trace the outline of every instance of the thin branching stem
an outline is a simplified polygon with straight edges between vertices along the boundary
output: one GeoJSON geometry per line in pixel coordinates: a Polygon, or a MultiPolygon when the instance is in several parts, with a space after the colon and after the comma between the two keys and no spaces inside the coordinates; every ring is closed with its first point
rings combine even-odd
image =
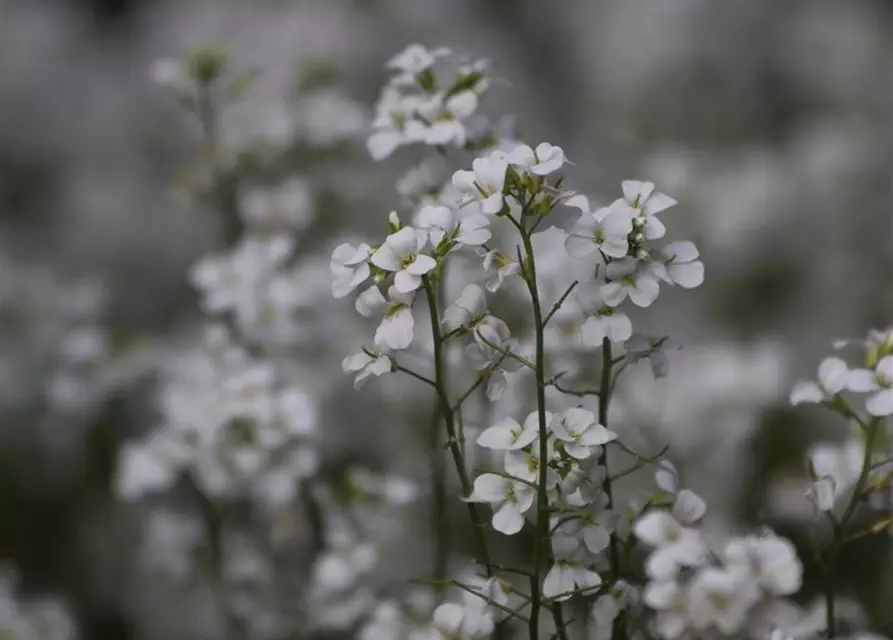
{"type": "Polygon", "coordinates": [[[536,365],[529,360],[515,353],[509,349],[493,342],[484,337],[480,332],[476,332],[476,336],[486,345],[502,354],[503,356],[508,357],[531,369],[531,370],[536,371],[536,365]]]}
{"type": "Polygon", "coordinates": [[[560,309],[567,298],[580,282],[575,280],[565,291],[559,299],[554,305],[543,321],[545,327],[551,319],[560,309]]]}
{"type": "MultiPolygon", "coordinates": [[[[434,284],[428,277],[424,275],[423,284],[429,308],[430,322],[434,346],[435,386],[440,406],[440,410],[446,426],[447,434],[447,445],[452,457],[464,496],[472,495],[473,487],[468,474],[464,457],[457,435],[455,413],[448,397],[445,381],[444,343],[441,332],[437,300],[434,284]]],[[[490,563],[483,526],[476,503],[466,502],[467,507],[480,557],[489,567],[490,563]]]]}

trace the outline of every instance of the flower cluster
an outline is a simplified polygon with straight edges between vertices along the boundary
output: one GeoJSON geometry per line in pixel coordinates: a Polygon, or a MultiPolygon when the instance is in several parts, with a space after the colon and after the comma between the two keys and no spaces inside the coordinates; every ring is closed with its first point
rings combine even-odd
{"type": "Polygon", "coordinates": [[[223,498],[251,494],[263,503],[275,506],[288,504],[295,496],[298,480],[310,476],[318,465],[318,456],[314,442],[318,410],[314,399],[296,383],[289,380],[287,371],[272,361],[251,357],[245,349],[235,344],[226,330],[219,326],[210,326],[203,345],[173,363],[160,397],[165,422],[148,439],[128,446],[120,469],[118,492],[123,498],[136,499],[146,493],[168,489],[186,471],[208,496],[223,498]]]}
{"type": "Polygon", "coordinates": [[[363,468],[354,467],[347,470],[340,486],[317,486],[313,498],[322,520],[318,535],[324,549],[313,562],[305,615],[308,629],[345,630],[370,617],[379,601],[374,584],[374,572],[380,568],[380,548],[387,529],[385,525],[398,511],[405,508],[416,500],[419,492],[414,484],[402,476],[377,474],[363,468]]]}
{"type": "Polygon", "coordinates": [[[840,499],[846,497],[857,498],[856,493],[867,491],[873,501],[890,514],[893,506],[889,498],[893,476],[892,451],[883,449],[891,428],[889,417],[893,414],[893,330],[873,331],[862,342],[840,341],[835,345],[841,349],[858,350],[864,365],[853,369],[839,356],[828,357],[820,364],[816,381],[800,381],[792,389],[790,400],[793,405],[819,403],[840,414],[854,426],[853,436],[840,443],[819,443],[813,446],[808,455],[809,468],[813,482],[807,493],[817,510],[831,514],[840,504],[840,499]],[[856,408],[852,403],[857,397],[864,408],[856,408]]]}
{"type": "Polygon", "coordinates": [[[671,639],[687,637],[691,634],[711,630],[730,636],[746,632],[755,639],[764,637],[759,613],[767,608],[773,599],[794,594],[801,588],[802,567],[793,544],[769,531],[730,539],[720,548],[710,545],[698,526],[706,512],[706,504],[698,495],[687,489],[677,490],[676,469],[665,461],[656,476],[662,497],[636,521],[633,531],[636,537],[652,549],[645,564],[649,581],[643,593],[645,603],[657,612],[653,631],[658,637],[671,639]]]}
{"type": "Polygon", "coordinates": [[[458,65],[447,82],[438,76],[438,67],[447,62],[455,62],[452,51],[446,48],[430,50],[415,43],[389,60],[386,66],[395,73],[383,90],[376,106],[372,132],[366,146],[374,159],[381,160],[390,156],[400,146],[420,142],[428,145],[464,147],[470,140],[468,121],[478,108],[481,95],[488,89],[489,83],[484,74],[488,65],[483,60],[458,65]]]}
{"type": "Polygon", "coordinates": [[[675,200],[656,190],[654,183],[628,180],[622,183],[623,197],[615,200],[611,205],[593,210],[585,196],[575,195],[566,200],[565,205],[580,210],[579,220],[569,229],[565,244],[570,257],[582,258],[598,253],[605,263],[603,277],[581,285],[575,293],[580,312],[586,317],[579,329],[583,344],[598,347],[605,338],[615,343],[625,342],[632,337],[632,325],[628,317],[619,307],[626,300],[639,307],[649,307],[658,296],[660,282],[687,288],[696,288],[704,281],[704,268],[695,245],[689,241],[678,241],[659,246],[653,244],[665,236],[666,228],[657,215],[675,205],[675,200]]]}
{"type": "MultiPolygon", "coordinates": [[[[535,146],[501,139],[472,160],[471,168],[455,171],[448,185],[436,185],[441,172],[431,170],[432,164],[421,164],[400,192],[426,195],[409,198],[411,224],[405,224],[396,210],[388,216],[390,232],[381,242],[338,245],[331,257],[332,292],[339,299],[359,290],[354,306],[360,315],[378,321],[372,342],[343,360],[343,371],[354,375],[357,389],[369,379],[398,371],[434,387],[446,427],[446,448],[450,451],[474,520],[479,502],[491,505],[493,530],[511,537],[530,524],[537,549],[533,556],[549,563],[544,576],[536,566],[530,583],[531,630],[544,601],[557,611],[565,600],[588,597],[600,633],[609,633],[625,609],[637,606],[636,591],[622,580],[617,561],[617,541],[627,533],[630,521],[613,510],[606,450],[619,436],[606,426],[608,395],[622,367],[659,353],[665,339],[651,341],[633,333],[632,322],[621,307],[627,299],[640,308],[652,305],[659,292],[659,282],[693,289],[703,282],[704,268],[695,245],[687,241],[658,245],[667,232],[658,215],[676,203],[648,181],[623,181],[623,197],[593,212],[588,197],[566,190],[559,172],[568,161],[562,149],[545,141],[535,146]],[[603,401],[598,415],[583,406],[550,406],[544,391],[567,372],[547,372],[545,361],[546,324],[557,314],[572,330],[578,348],[602,348],[603,401]],[[521,423],[510,415],[494,421],[476,437],[477,445],[499,458],[502,469],[482,472],[471,482],[456,431],[466,400],[481,386],[489,402],[497,401],[531,371],[537,379],[537,407],[521,423]],[[515,294],[516,284],[527,288],[536,326],[519,325],[514,329],[491,309],[493,293],[515,294]],[[477,379],[455,402],[444,384],[445,354],[459,351],[477,379]],[[433,375],[408,367],[409,358],[431,357],[431,343],[419,339],[416,306],[426,308],[433,345],[433,375]],[[568,231],[536,229],[559,204],[578,209],[581,217],[568,231]],[[472,279],[450,297],[445,271],[459,261],[472,279]],[[515,231],[515,250],[500,247],[515,231]],[[610,351],[615,344],[625,352],[615,360],[610,351]]],[[[434,638],[488,638],[505,607],[504,594],[475,598],[468,583],[462,605],[446,602],[432,610],[434,638]]],[[[413,73],[398,76],[385,92],[407,85],[424,87],[436,54],[416,57],[400,54],[401,65],[416,60],[420,66],[413,73]]],[[[381,609],[373,624],[396,629],[389,638],[413,637],[397,607],[381,609]]],[[[401,118],[402,129],[386,131],[402,141],[441,144],[405,131],[414,130],[401,118]]],[[[381,131],[369,141],[374,156],[384,136],[381,131]]],[[[499,584],[488,568],[486,590],[499,584]]]]}

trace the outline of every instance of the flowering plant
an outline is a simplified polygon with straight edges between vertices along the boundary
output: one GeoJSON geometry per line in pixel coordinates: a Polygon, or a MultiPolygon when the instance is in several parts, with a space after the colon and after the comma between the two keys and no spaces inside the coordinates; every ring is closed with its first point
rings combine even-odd
{"type": "MultiPolygon", "coordinates": [[[[873,638],[855,633],[857,617],[837,594],[835,578],[843,545],[891,526],[891,463],[887,442],[893,410],[893,332],[872,332],[864,342],[837,345],[861,351],[862,369],[834,356],[821,364],[818,381],[797,384],[791,403],[820,403],[853,425],[850,441],[817,446],[808,457],[813,482],[805,491],[819,513],[811,544],[824,581],[821,599],[802,607],[805,565],[794,542],[768,527],[724,532],[709,516],[707,501],[686,485],[668,446],[636,443],[634,407],[644,398],[629,374],[646,362],[655,380],[668,376],[674,340],[641,332],[661,292],[697,289],[706,276],[696,243],[671,237],[676,200],[650,180],[623,180],[616,195],[604,202],[573,189],[563,173],[573,164],[559,145],[523,143],[483,116],[482,104],[492,82],[487,61],[461,59],[451,51],[412,45],[386,63],[393,75],[381,93],[365,142],[374,160],[386,160],[405,147],[432,149],[396,185],[403,201],[384,218],[379,238],[338,242],[323,259],[300,240],[315,230],[311,182],[270,169],[300,146],[310,146],[321,163],[337,158],[319,150],[351,138],[344,129],[283,138],[234,144],[218,129],[222,110],[243,91],[244,76],[231,73],[222,55],[202,50],[186,64],[160,63],[153,72],[198,119],[204,132],[201,171],[190,179],[196,195],[227,216],[230,246],[199,261],[189,275],[210,320],[197,344],[165,371],[160,397],[164,424],[150,437],[125,448],[118,473],[117,494],[127,502],[183,485],[200,507],[198,523],[161,513],[149,527],[151,538],[179,537],[193,557],[202,545],[224,635],[280,640],[284,628],[302,638],[334,633],[366,640],[592,639],[596,640],[873,638]],[[423,444],[430,483],[425,491],[397,473],[380,473],[356,464],[333,465],[324,447],[324,394],[336,385],[306,339],[305,323],[320,323],[341,350],[338,310],[349,296],[369,339],[342,355],[341,366],[357,391],[375,385],[386,400],[398,375],[414,386],[391,397],[396,413],[429,398],[436,408],[423,444]],[[396,588],[388,583],[387,547],[401,537],[387,522],[411,512],[417,501],[430,508],[430,572],[396,588]],[[457,505],[467,518],[471,546],[458,542],[450,515],[457,505]],[[619,483],[644,477],[633,498],[619,497],[619,483]],[[867,529],[854,517],[864,503],[873,510],[867,529]],[[287,581],[294,575],[310,576],[298,586],[287,581]]],[[[181,581],[193,579],[189,562],[172,555],[169,570],[181,581]]],[[[392,416],[382,410],[374,427],[392,416]]]]}
{"type": "Polygon", "coordinates": [[[622,422],[612,411],[612,397],[625,369],[646,358],[657,376],[666,375],[668,338],[649,338],[633,332],[633,310],[652,307],[663,287],[697,288],[706,274],[696,246],[688,240],[665,242],[664,217],[678,202],[649,181],[624,180],[619,197],[601,207],[569,188],[560,172],[569,162],[561,148],[547,142],[532,146],[490,132],[476,141],[468,124],[486,87],[484,62],[462,66],[452,75],[441,69],[453,54],[412,45],[387,65],[398,70],[382,93],[369,149],[375,159],[385,159],[399,146],[418,143],[433,146],[444,156],[448,144],[474,153],[469,169],[456,170],[449,182],[417,189],[410,222],[391,212],[389,234],[380,242],[339,245],[331,260],[333,291],[340,298],[361,287],[355,307],[363,316],[381,318],[373,340],[342,362],[358,389],[371,377],[403,373],[429,388],[437,399],[441,427],[432,433],[433,492],[444,492],[442,449],[448,453],[471,522],[478,570],[469,582],[450,578],[447,540],[437,539],[431,585],[459,588],[462,600],[445,599],[421,630],[411,631],[410,616],[391,601],[379,608],[366,630],[368,638],[606,638],[772,638],[839,637],[833,578],[840,547],[849,538],[852,515],[859,502],[889,484],[888,462],[877,460],[876,442],[893,412],[893,342],[888,334],[873,334],[866,346],[869,368],[852,371],[838,358],[823,363],[819,383],[798,384],[791,400],[821,402],[858,424],[861,437],[855,464],[835,474],[834,454],[812,457],[816,483],[809,492],[822,512],[831,514],[837,497],[848,498],[842,515],[828,515],[833,531],[828,548],[817,548],[828,580],[823,616],[789,615],[796,607],[787,599],[801,588],[803,567],[792,542],[767,529],[719,539],[705,530],[706,502],[679,484],[679,474],[661,450],[646,456],[624,443],[622,422]],[[620,507],[611,488],[619,479],[652,464],[658,488],[644,504],[620,507]],[[525,566],[506,566],[498,560],[488,528],[502,536],[523,536],[525,566]],[[519,297],[526,292],[527,322],[510,323],[493,312],[495,294],[519,297]],[[586,372],[570,356],[597,352],[596,386],[581,389],[586,372]],[[477,413],[484,416],[471,447],[466,413],[479,388],[477,413]],[[864,418],[839,396],[844,390],[868,393],[864,418]],[[561,208],[575,210],[578,218],[565,229],[548,226],[561,208]],[[452,269],[461,269],[462,290],[451,288],[452,269]],[[426,315],[428,329],[420,336],[415,315],[426,315]],[[471,374],[466,388],[454,381],[457,373],[471,374]],[[626,469],[615,468],[619,457],[631,458],[626,469]],[[635,560],[644,555],[644,576],[635,560]]]}

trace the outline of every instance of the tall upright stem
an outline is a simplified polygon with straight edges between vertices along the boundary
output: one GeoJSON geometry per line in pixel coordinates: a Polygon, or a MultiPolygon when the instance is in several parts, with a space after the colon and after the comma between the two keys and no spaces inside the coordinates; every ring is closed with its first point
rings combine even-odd
{"type": "Polygon", "coordinates": [[[845,540],[846,527],[854,514],[857,506],[862,497],[869,478],[872,467],[872,455],[881,424],[880,419],[874,419],[867,425],[865,445],[861,471],[842,516],[834,525],[832,544],[828,552],[828,562],[825,569],[825,577],[824,591],[826,607],[826,616],[827,638],[837,638],[837,626],[835,602],[835,584],[837,565],[841,548],[845,540]]]}
{"type": "MultiPolygon", "coordinates": [[[[545,323],[538,291],[535,258],[530,234],[521,224],[517,224],[524,246],[526,261],[524,276],[530,294],[534,317],[535,341],[536,353],[534,363],[535,369],[538,427],[538,453],[539,461],[536,502],[536,515],[533,563],[530,580],[531,600],[531,610],[529,620],[529,640],[536,640],[538,636],[539,614],[542,605],[540,572],[541,566],[551,554],[549,546],[549,512],[547,490],[548,452],[548,428],[546,416],[546,405],[545,346],[544,335],[545,323]]],[[[551,607],[557,630],[556,636],[562,640],[567,640],[566,627],[560,602],[554,602],[551,607]]]]}
{"type": "MultiPolygon", "coordinates": [[[[431,466],[432,516],[433,538],[433,558],[432,577],[436,584],[435,589],[441,592],[447,576],[450,547],[449,522],[447,515],[447,496],[445,459],[443,454],[440,421],[440,400],[438,396],[433,410],[429,434],[429,462],[431,466]]],[[[442,309],[445,303],[445,287],[440,286],[436,288],[436,301],[438,309],[442,309]]],[[[437,385],[445,387],[449,386],[446,379],[447,371],[440,370],[437,385]]]]}
{"type": "MultiPolygon", "coordinates": [[[[440,435],[440,404],[439,399],[432,416],[429,435],[429,462],[431,467],[432,514],[433,542],[434,546],[433,557],[432,578],[438,585],[446,580],[449,551],[449,541],[448,520],[446,512],[446,494],[445,467],[440,435]]],[[[438,591],[443,588],[437,585],[438,591]]]]}
{"type": "MultiPolygon", "coordinates": [[[[448,396],[445,381],[444,342],[440,327],[440,322],[435,287],[428,276],[423,276],[423,284],[429,308],[430,322],[434,348],[435,385],[441,412],[445,423],[447,434],[447,445],[456,469],[463,495],[468,497],[472,493],[473,487],[468,475],[463,454],[457,437],[455,414],[448,396]]],[[[482,522],[475,503],[466,503],[480,557],[485,565],[488,576],[492,575],[492,565],[487,549],[482,522]]]]}
{"type": "MultiPolygon", "coordinates": [[[[598,420],[601,425],[608,429],[608,417],[610,402],[613,361],[612,350],[612,343],[607,337],[602,340],[602,366],[599,393],[598,420]]],[[[607,497],[606,509],[612,509],[613,503],[612,482],[608,466],[607,446],[603,446],[599,460],[599,464],[604,468],[604,477],[602,488],[607,497]]],[[[610,536],[609,551],[612,579],[616,581],[619,577],[620,571],[620,560],[616,535],[612,532],[610,536]]],[[[622,620],[620,616],[614,619],[612,636],[613,640],[625,640],[625,631],[622,620]]]]}

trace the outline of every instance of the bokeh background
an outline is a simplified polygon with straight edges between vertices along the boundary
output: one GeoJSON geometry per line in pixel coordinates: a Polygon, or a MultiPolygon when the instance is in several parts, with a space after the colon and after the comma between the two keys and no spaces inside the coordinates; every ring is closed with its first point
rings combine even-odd
{"type": "MultiPolygon", "coordinates": [[[[672,456],[726,529],[736,530],[767,521],[804,546],[803,455],[811,442],[844,438],[840,425],[820,411],[789,409],[786,396],[794,379],[809,377],[834,340],[891,325],[893,309],[893,3],[886,0],[561,0],[253,0],[0,0],[0,558],[18,571],[20,598],[47,595],[65,600],[85,639],[216,637],[208,604],[146,571],[172,556],[168,548],[145,551],[149,511],[176,503],[186,515],[195,506],[175,495],[124,505],[111,490],[122,443],[148,433],[158,421],[157,383],[165,362],[194,343],[204,319],[186,274],[197,259],[232,242],[232,231],[221,212],[183,197],[173,186],[200,154],[197,127],[148,76],[151,63],[208,42],[224,47],[232,64],[262,72],[246,103],[222,124],[231,138],[270,135],[287,125],[311,138],[347,122],[337,154],[297,153],[294,170],[309,176],[315,219],[305,251],[323,266],[336,239],[380,233],[385,215],[401,201],[393,185],[410,163],[408,156],[377,166],[364,151],[362,132],[386,76],[382,65],[393,53],[413,42],[445,46],[490,60],[497,80],[487,100],[489,114],[513,113],[523,140],[561,145],[574,164],[568,175],[576,188],[608,200],[624,177],[647,177],[678,199],[672,229],[700,246],[708,278],[698,291],[662,298],[659,310],[641,317],[642,328],[672,335],[685,349],[671,355],[671,376],[648,388],[641,410],[671,445],[672,456]],[[339,97],[338,110],[310,103],[296,87],[321,72],[339,97]]],[[[422,478],[426,466],[401,449],[406,428],[383,407],[396,401],[412,412],[405,387],[367,388],[357,395],[339,370],[342,357],[369,332],[348,320],[350,305],[329,300],[326,268],[307,274],[307,289],[321,289],[307,343],[297,351],[322,407],[323,459],[336,466],[348,458],[422,478]]],[[[892,635],[893,561],[889,536],[880,534],[848,549],[844,560],[843,587],[862,603],[876,629],[892,635]]],[[[416,531],[391,545],[401,575],[424,574],[425,537],[416,531]]],[[[807,563],[805,602],[816,592],[814,569],[807,563]]]]}

